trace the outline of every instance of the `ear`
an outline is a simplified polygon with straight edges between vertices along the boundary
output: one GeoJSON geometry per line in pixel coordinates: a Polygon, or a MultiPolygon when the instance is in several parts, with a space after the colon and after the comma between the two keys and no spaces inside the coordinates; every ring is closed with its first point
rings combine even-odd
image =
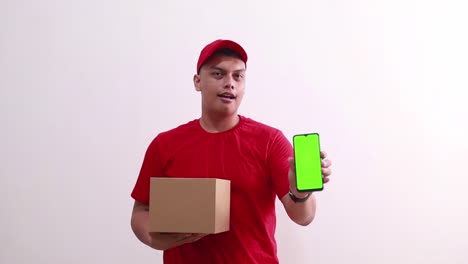
{"type": "Polygon", "coordinates": [[[201,91],[200,80],[200,76],[197,74],[195,74],[193,78],[193,80],[196,92],[197,91],[201,91]]]}

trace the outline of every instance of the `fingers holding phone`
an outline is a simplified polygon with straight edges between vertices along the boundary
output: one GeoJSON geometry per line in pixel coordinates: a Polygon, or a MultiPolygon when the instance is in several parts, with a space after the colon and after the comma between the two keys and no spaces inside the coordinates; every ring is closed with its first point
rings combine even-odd
{"type": "Polygon", "coordinates": [[[330,168],[332,164],[331,160],[326,159],[326,155],[325,153],[324,157],[321,162],[322,172],[324,184],[325,183],[329,182],[329,176],[330,176],[332,172],[331,168],[330,168]]]}

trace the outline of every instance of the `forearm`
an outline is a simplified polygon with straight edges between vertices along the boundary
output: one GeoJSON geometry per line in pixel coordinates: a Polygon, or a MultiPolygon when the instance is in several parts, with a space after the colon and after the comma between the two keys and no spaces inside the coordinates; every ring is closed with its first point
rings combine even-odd
{"type": "Polygon", "coordinates": [[[315,216],[316,210],[316,200],[314,195],[312,193],[306,201],[302,202],[294,202],[287,193],[281,200],[285,208],[287,213],[291,220],[300,225],[306,226],[312,222],[315,216]]]}
{"type": "Polygon", "coordinates": [[[149,212],[145,210],[141,210],[137,211],[134,210],[131,220],[131,226],[134,233],[137,238],[143,243],[149,246],[151,246],[151,242],[152,240],[151,236],[149,232],[149,212]]]}

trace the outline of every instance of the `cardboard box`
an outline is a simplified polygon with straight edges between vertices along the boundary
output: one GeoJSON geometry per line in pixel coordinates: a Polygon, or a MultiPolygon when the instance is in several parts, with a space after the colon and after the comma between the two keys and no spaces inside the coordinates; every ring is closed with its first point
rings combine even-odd
{"type": "Polygon", "coordinates": [[[150,201],[149,205],[150,227],[150,232],[198,233],[209,234],[213,234],[228,231],[230,222],[230,181],[228,180],[209,178],[174,178],[159,177],[155,178],[151,178],[150,187],[150,201]]]}

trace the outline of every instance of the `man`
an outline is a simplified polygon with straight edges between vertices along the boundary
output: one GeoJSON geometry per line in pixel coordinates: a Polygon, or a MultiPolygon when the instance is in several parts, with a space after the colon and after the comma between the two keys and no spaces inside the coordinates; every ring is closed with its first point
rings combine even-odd
{"type": "MultiPolygon", "coordinates": [[[[131,225],[135,234],[140,241],[155,249],[164,250],[164,263],[172,264],[185,263],[278,263],[276,242],[274,236],[276,224],[275,203],[276,196],[280,199],[289,217],[299,225],[308,225],[314,218],[316,206],[315,198],[312,193],[298,193],[295,186],[294,162],[292,146],[281,131],[238,114],[238,108],[241,103],[245,89],[247,54],[239,44],[229,40],[217,40],[207,45],[201,52],[193,80],[196,91],[201,93],[202,110],[201,117],[168,131],[161,133],[152,141],[147,150],[138,179],[132,193],[135,202],[132,214],[131,225]],[[150,177],[190,177],[223,178],[231,181],[231,208],[230,231],[209,235],[197,234],[149,233],[149,187],[150,177]]],[[[325,182],[329,181],[331,163],[322,151],[322,172],[325,182]]],[[[184,193],[174,193],[174,196],[183,197],[184,193]]]]}

